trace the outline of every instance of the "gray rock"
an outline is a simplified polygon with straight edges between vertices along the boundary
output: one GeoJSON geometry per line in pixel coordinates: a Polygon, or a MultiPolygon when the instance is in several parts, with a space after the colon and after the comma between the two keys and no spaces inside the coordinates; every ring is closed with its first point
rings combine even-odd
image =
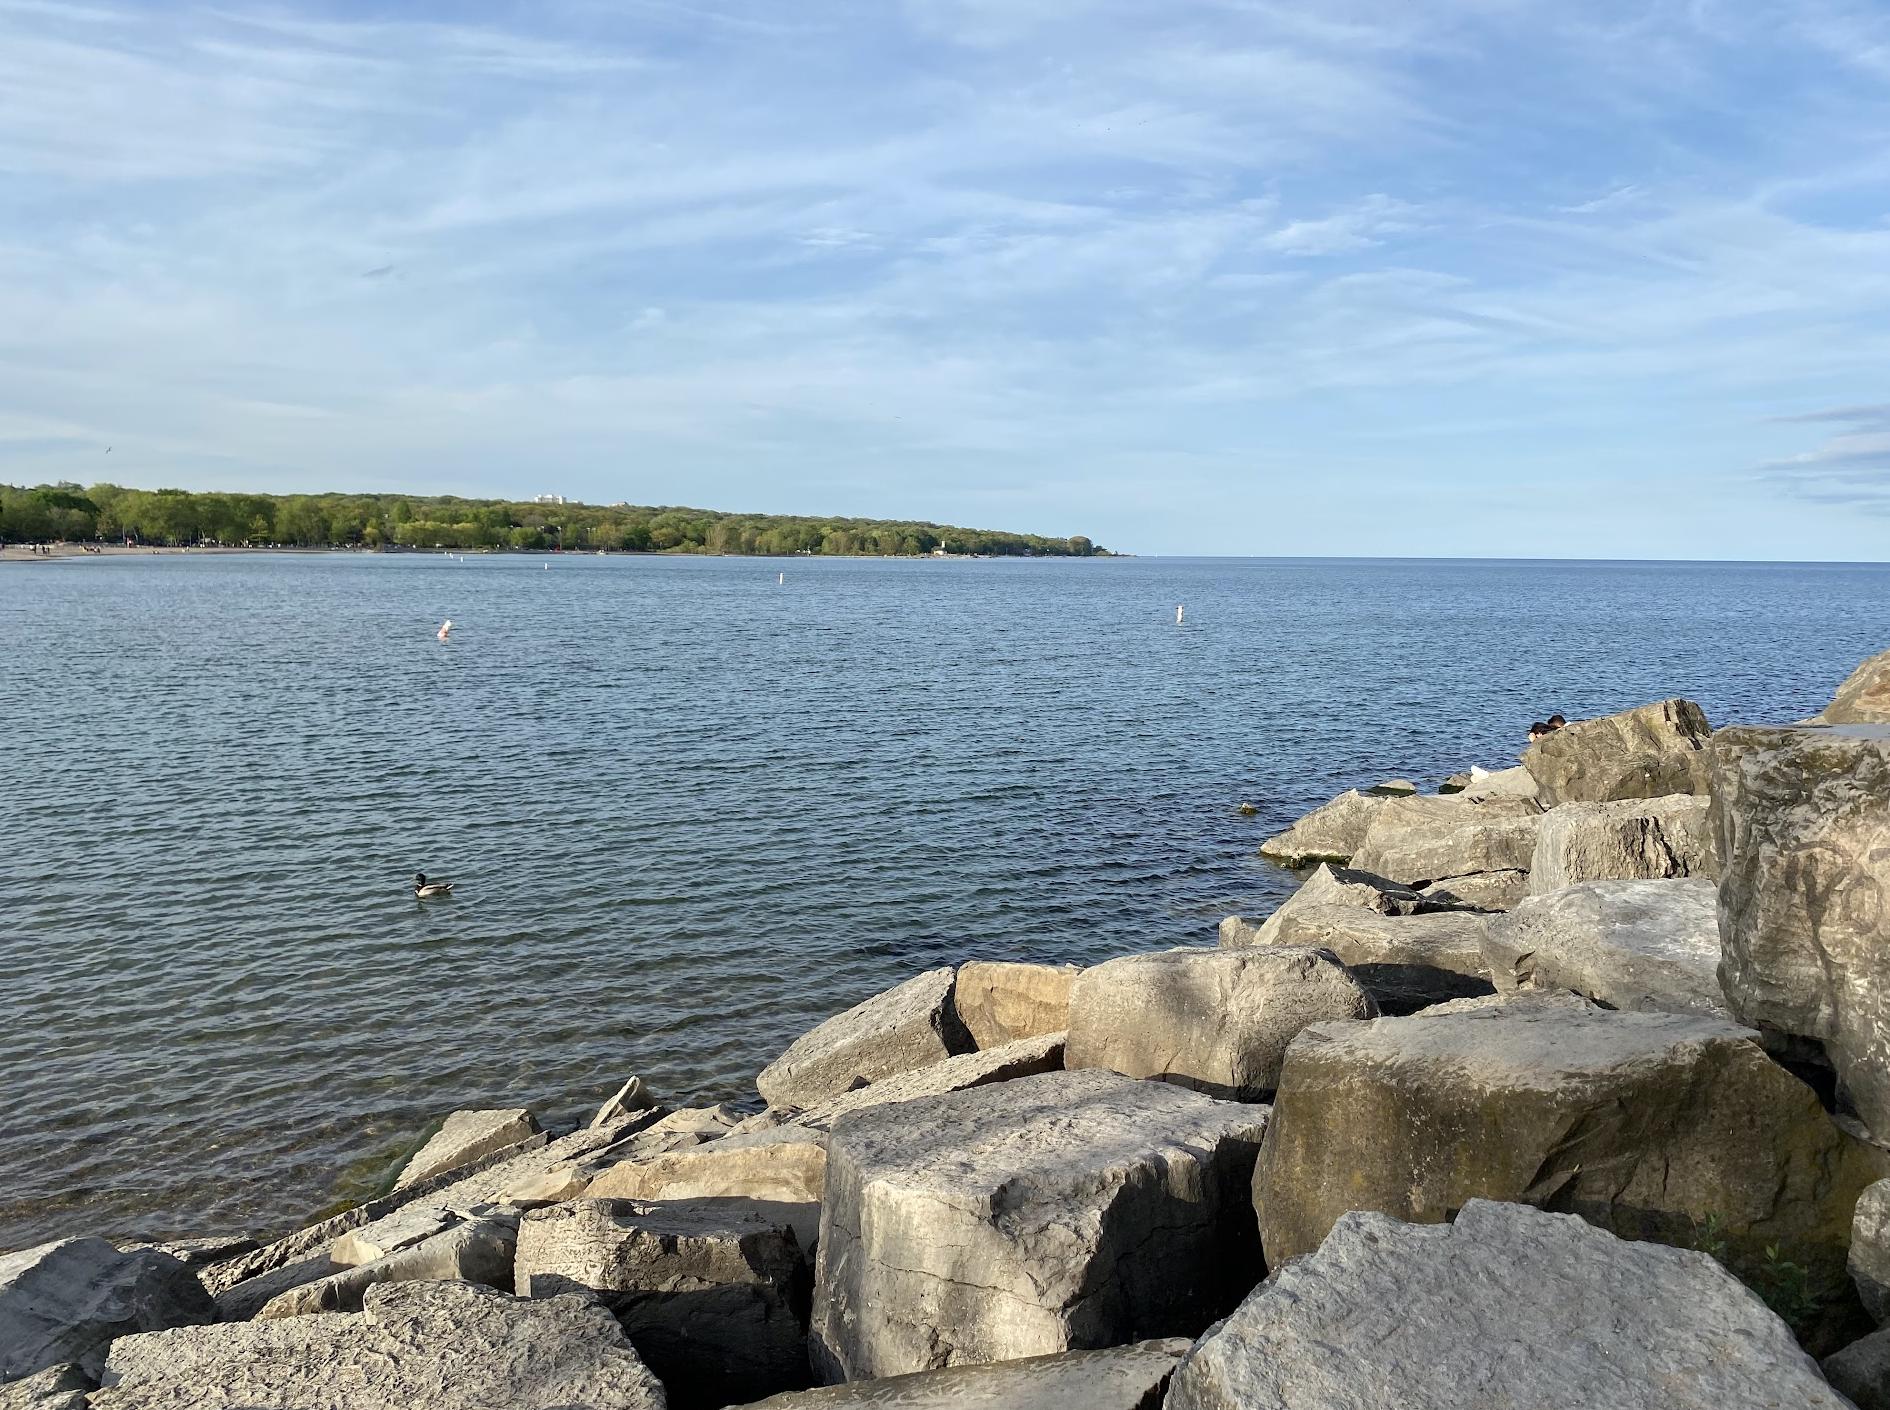
{"type": "Polygon", "coordinates": [[[1409,796],[1418,792],[1417,784],[1407,779],[1397,778],[1381,782],[1366,791],[1370,796],[1409,796]]]}
{"type": "Polygon", "coordinates": [[[1595,881],[1525,898],[1509,916],[1489,919],[1485,928],[1484,952],[1499,990],[1524,988],[1569,990],[1615,1010],[1655,1010],[1729,1017],[1717,975],[1720,951],[1715,883],[1703,877],[1671,880],[1595,881]]]}
{"type": "Polygon", "coordinates": [[[1493,799],[1476,804],[1456,797],[1421,796],[1383,801],[1352,861],[1354,867],[1412,887],[1475,873],[1529,868],[1541,815],[1535,804],[1524,799],[1493,799]]]}
{"type": "Polygon", "coordinates": [[[640,1076],[633,1074],[615,1093],[602,1104],[589,1124],[592,1129],[606,1127],[637,1112],[649,1110],[658,1105],[640,1076]]]}
{"type": "Polygon", "coordinates": [[[518,1293],[535,1298],[579,1291],[593,1295],[617,1317],[638,1353],[678,1400],[718,1406],[807,1385],[811,1380],[805,1345],[809,1272],[792,1229],[755,1201],[712,1199],[656,1203],[586,1199],[530,1212],[520,1225],[516,1272],[518,1293]]]}
{"type": "Polygon", "coordinates": [[[1865,661],[1840,686],[1830,704],[1814,718],[1813,722],[1831,724],[1890,724],[1890,652],[1884,652],[1865,661]]]}
{"type": "Polygon", "coordinates": [[[1596,880],[1718,876],[1716,851],[1708,821],[1708,799],[1693,795],[1672,795],[1667,797],[1590,803],[1566,803],[1550,811],[1541,822],[1529,871],[1528,889],[1533,895],[1596,880]]]}
{"type": "Polygon", "coordinates": [[[407,1163],[394,1186],[397,1190],[503,1149],[508,1149],[540,1133],[541,1127],[526,1108],[456,1111],[448,1116],[441,1127],[407,1163]]]}
{"type": "Polygon", "coordinates": [[[1454,909],[1501,913],[1511,910],[1528,892],[1530,874],[1526,871],[1508,869],[1498,871],[1473,873],[1430,883],[1417,892],[1425,909],[1454,909]]]}
{"type": "Polygon", "coordinates": [[[465,1222],[377,1259],[292,1288],[266,1303],[256,1314],[261,1320],[319,1313],[360,1311],[367,1289],[379,1283],[415,1281],[462,1281],[511,1290],[517,1220],[488,1218],[465,1222]]]}
{"type": "Polygon", "coordinates": [[[1890,845],[1890,726],[1865,724],[1824,727],[1736,727],[1714,738],[1711,813],[1720,856],[1719,925],[1722,947],[1720,983],[1735,1014],[1746,1023],[1822,1041],[1859,1114],[1878,1136],[1890,1135],[1890,945],[1890,845]]]}
{"type": "Polygon", "coordinates": [[[1817,1297],[1841,1293],[1847,1285],[1844,1260],[1857,1196],[1882,1170],[1882,1157],[1839,1130],[1810,1088],[1770,1061],[1748,1031],[1721,1020],[1690,1015],[1570,1009],[1511,1003],[1485,1010],[1310,1027],[1290,1048],[1254,1183],[1263,1244],[1270,1266],[1311,1251],[1347,1210],[1371,1209],[1419,1222],[1439,1222],[1472,1198],[1506,1199],[1574,1213],[1621,1236],[1690,1246],[1710,1225],[1730,1267],[1763,1276],[1771,1250],[1807,1269],[1807,1286],[1817,1297]]]}
{"type": "Polygon", "coordinates": [[[211,1321],[217,1316],[215,1305],[194,1274],[174,1258],[153,1251],[121,1252],[103,1238],[72,1238],[0,1256],[0,1381],[20,1378],[63,1363],[77,1363],[87,1374],[96,1375],[113,1337],[211,1321]]]}
{"type": "Polygon", "coordinates": [[[1694,702],[1675,698],[1600,718],[1571,723],[1525,748],[1522,763],[1537,780],[1544,806],[1706,792],[1705,749],[1712,733],[1703,712],[1694,702]]]}
{"type": "Polygon", "coordinates": [[[733,1134],[705,1145],[614,1165],[592,1179],[582,1193],[589,1198],[642,1200],[735,1199],[767,1202],[776,1207],[793,1228],[803,1250],[816,1247],[826,1167],[826,1130],[793,1123],[747,1133],[733,1134]]]}
{"type": "Polygon", "coordinates": [[[255,1317],[271,1302],[295,1289],[344,1271],[344,1265],[337,1263],[325,1252],[318,1252],[236,1283],[214,1295],[219,1320],[225,1322],[245,1321],[255,1317]]]}
{"type": "Polygon", "coordinates": [[[1233,1100],[1256,1100],[1272,1092],[1288,1042],[1306,1025],[1324,1020],[1374,1017],[1378,1011],[1369,995],[1332,955],[1319,949],[1260,946],[1240,949],[1183,949],[1121,957],[1085,970],[1072,989],[1071,1026],[1064,1062],[1069,1069],[1104,1068],[1136,1078],[1155,1078],[1233,1100]]]}
{"type": "Polygon", "coordinates": [[[261,1246],[257,1239],[246,1236],[209,1236],[203,1237],[174,1239],[148,1243],[120,1243],[121,1252],[133,1252],[147,1249],[173,1257],[190,1269],[198,1269],[254,1251],[261,1246]]]}
{"type": "Polygon", "coordinates": [[[1851,1275],[1866,1309],[1878,1324],[1890,1323],[1890,1178],[1871,1184],[1860,1196],[1855,1208],[1848,1264],[1851,1275]]]}
{"type": "Polygon", "coordinates": [[[1285,831],[1261,843],[1260,856],[1295,867],[1321,862],[1348,863],[1361,844],[1372,818],[1387,800],[1348,790],[1305,816],[1285,831]]]}
{"type": "Polygon", "coordinates": [[[412,1246],[463,1223],[467,1216],[453,1210],[428,1203],[417,1203],[399,1209],[387,1216],[346,1234],[335,1241],[327,1253],[332,1261],[346,1267],[360,1266],[379,1260],[400,1249],[412,1246]]]}
{"type": "Polygon", "coordinates": [[[91,1397],[92,1410],[463,1410],[664,1410],[664,1389],[645,1367],[609,1312],[579,1296],[533,1301],[465,1283],[382,1283],[368,1290],[361,1315],[299,1317],[123,1337],[112,1345],[102,1389],[91,1397]]]}
{"type": "Polygon", "coordinates": [[[1410,915],[1424,908],[1421,899],[1414,890],[1370,873],[1323,863],[1315,866],[1298,889],[1264,921],[1256,924],[1236,915],[1225,918],[1219,925],[1219,944],[1226,949],[1279,943],[1279,931],[1285,917],[1297,910],[1320,906],[1349,906],[1386,915],[1410,915]]]}
{"type": "Polygon", "coordinates": [[[963,1366],[787,1393],[757,1403],[748,1410],[843,1410],[847,1407],[876,1407],[880,1410],[1160,1410],[1164,1388],[1191,1342],[1174,1337],[1097,1350],[1067,1352],[983,1365],[963,1366]]]}
{"type": "Polygon", "coordinates": [[[1832,1388],[1845,1397],[1859,1410],[1890,1410],[1890,1329],[1884,1329],[1865,1337],[1824,1359],[1822,1369],[1832,1388]]]}
{"type": "Polygon", "coordinates": [[[998,1047],[1018,1040],[1067,1030],[1069,989],[1079,971],[1077,966],[1008,962],[975,961],[958,967],[954,1000],[959,1017],[979,1050],[998,1047]]]}
{"type": "Polygon", "coordinates": [[[1575,1406],[1646,1410],[1847,1410],[1784,1325],[1761,1301],[1705,1254],[1620,1240],[1567,1216],[1473,1198],[1452,1225],[1411,1226],[1375,1213],[1346,1214],[1316,1252],[1277,1271],[1185,1358],[1167,1393],[1167,1410],[1564,1410],[1575,1406]]]}
{"type": "Polygon", "coordinates": [[[1466,801],[1478,802],[1499,798],[1536,800],[1540,791],[1538,783],[1525,767],[1518,765],[1508,769],[1472,774],[1459,791],[1466,801]]]}
{"type": "Polygon", "coordinates": [[[792,1123],[826,1132],[843,1116],[872,1107],[975,1088],[1065,1067],[1066,1033],[1053,1032],[1022,1039],[996,1047],[948,1058],[925,1068],[913,1069],[840,1094],[792,1116],[792,1123]]]}
{"type": "Polygon", "coordinates": [[[1382,915],[1352,907],[1313,907],[1290,912],[1279,933],[1282,945],[1322,948],[1337,956],[1384,1014],[1404,1014],[1456,998],[1489,994],[1493,990],[1483,947],[1486,917],[1472,912],[1440,912],[1407,916],[1382,915]]]}
{"type": "Polygon", "coordinates": [[[75,1364],[64,1364],[47,1368],[22,1379],[0,1384],[0,1410],[87,1410],[88,1393],[96,1383],[75,1364]]]}
{"type": "Polygon", "coordinates": [[[805,1108],[854,1087],[972,1050],[975,1045],[957,1015],[954,1000],[954,970],[941,967],[927,972],[829,1019],[798,1039],[757,1077],[757,1089],[772,1108],[805,1108]]]}
{"type": "Polygon", "coordinates": [[[1260,1271],[1251,1211],[1243,1198],[1267,1109],[1220,1102],[1167,1084],[1142,1082],[1100,1070],[1049,1074],[859,1113],[840,1122],[832,1133],[817,1271],[813,1339],[815,1362],[827,1380],[861,1379],[1107,1346],[1152,1336],[1195,1335],[1234,1304],[1260,1271]]]}

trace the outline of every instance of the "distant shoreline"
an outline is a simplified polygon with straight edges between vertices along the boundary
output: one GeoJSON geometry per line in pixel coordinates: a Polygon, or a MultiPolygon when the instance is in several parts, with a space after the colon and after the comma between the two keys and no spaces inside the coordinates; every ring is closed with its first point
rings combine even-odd
{"type": "MultiPolygon", "coordinates": [[[[46,562],[101,557],[247,555],[428,557],[451,556],[569,558],[595,557],[744,559],[765,561],[854,560],[883,561],[1080,561],[1076,555],[1028,554],[845,554],[794,552],[774,554],[660,550],[493,548],[446,549],[397,546],[373,548],[350,546],[134,545],[61,542],[43,545],[7,543],[0,551],[0,562],[46,562]]],[[[1135,555],[1101,552],[1086,557],[1105,560],[1135,555]]]]}

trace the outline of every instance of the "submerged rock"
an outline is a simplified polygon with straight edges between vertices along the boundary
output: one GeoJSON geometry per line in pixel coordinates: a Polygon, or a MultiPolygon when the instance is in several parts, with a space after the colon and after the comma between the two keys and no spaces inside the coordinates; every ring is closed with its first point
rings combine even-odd
{"type": "Polygon", "coordinates": [[[517,1145],[542,1131],[533,1113],[524,1108],[455,1111],[446,1118],[441,1128],[408,1162],[397,1179],[395,1189],[403,1188],[485,1156],[517,1145]]]}
{"type": "Polygon", "coordinates": [[[999,1047],[1018,1040],[1067,1030],[1069,991],[1079,970],[1077,966],[1010,962],[971,961],[958,968],[954,1002],[960,1019],[979,1050],[999,1047]]]}
{"type": "Polygon", "coordinates": [[[1590,881],[1610,879],[1656,879],[1717,876],[1717,855],[1708,820],[1708,800],[1700,795],[1672,795],[1660,798],[1564,804],[1550,811],[1541,822],[1529,871],[1528,890],[1534,895],[1590,881]]]}
{"type": "Polygon", "coordinates": [[[1741,1021],[1822,1041],[1859,1114],[1879,1137],[1890,1136],[1890,867],[1890,729],[1885,724],[1827,727],[1735,727],[1716,737],[1713,751],[1712,816],[1720,855],[1719,928],[1722,945],[1720,984],[1741,1021]]]}
{"type": "Polygon", "coordinates": [[[1575,1405],[1640,1410],[1847,1410],[1781,1320],[1706,1254],[1620,1240],[1567,1216],[1472,1198],[1451,1225],[1417,1226],[1369,1212],[1345,1214],[1314,1253],[1279,1270],[1194,1348],[1175,1375],[1165,1405],[1173,1410],[1463,1410],[1473,1405],[1512,1410],[1554,1410],[1575,1405]]]}
{"type": "Polygon", "coordinates": [[[1523,753],[1523,764],[1537,781],[1544,806],[1706,792],[1705,748],[1713,734],[1699,705],[1677,697],[1600,718],[1574,722],[1529,745],[1523,753]]]}
{"type": "Polygon", "coordinates": [[[931,970],[829,1019],[798,1039],[757,1077],[757,1088],[771,1107],[804,1108],[866,1083],[973,1050],[974,1043],[957,1015],[954,999],[954,970],[948,967],[931,970]]]}
{"type": "Polygon", "coordinates": [[[19,1378],[64,1363],[74,1363],[96,1376],[111,1340],[126,1335],[214,1321],[217,1307],[194,1274],[173,1257],[152,1251],[121,1252],[103,1238],[72,1238],[0,1256],[0,1381],[19,1378]]]}
{"type": "Polygon", "coordinates": [[[1069,1352],[982,1365],[956,1367],[787,1393],[756,1403],[747,1410],[842,1410],[846,1407],[873,1407],[877,1410],[1159,1410],[1163,1391],[1190,1342],[1176,1337],[1096,1350],[1069,1352]]]}
{"type": "Polygon", "coordinates": [[[1308,1024],[1325,1020],[1376,1016],[1376,1006],[1360,984],[1330,953],[1315,949],[1260,946],[1240,949],[1183,949],[1122,957],[1085,970],[1073,988],[1070,1005],[1071,1027],[1064,1062],[1069,1069],[1104,1068],[1132,1077],[1160,1079],[1222,1097],[1251,1102],[1272,1092],[1288,1042],[1308,1024]]]}
{"type": "Polygon", "coordinates": [[[830,1138],[812,1334],[816,1364],[826,1380],[861,1379],[1115,1345],[1150,1336],[1192,1336],[1228,1310],[1260,1272],[1246,1187],[1266,1119],[1266,1108],[1220,1102],[1180,1088],[1093,1070],[1048,1074],[856,1114],[838,1123],[830,1138]]]}
{"type": "Polygon", "coordinates": [[[1686,1245],[1710,1227],[1732,1267],[1763,1268],[1769,1249],[1804,1268],[1814,1296],[1842,1292],[1854,1205],[1864,1187],[1880,1173],[1881,1158],[1837,1128],[1808,1087],[1769,1060],[1748,1031],[1719,1019],[1671,1013],[1629,1013],[1507,1004],[1477,1011],[1313,1026],[1289,1050],[1254,1183],[1263,1244],[1270,1266],[1312,1250],[1347,1209],[1372,1209],[1417,1222],[1439,1222],[1472,1197],[1510,1200],[1575,1213],[1622,1236],[1686,1245]]]}
{"type": "Polygon", "coordinates": [[[465,1283],[404,1282],[379,1284],[368,1290],[359,1315],[298,1317],[169,1331],[121,1338],[112,1345],[101,1390],[92,1395],[91,1410],[447,1410],[663,1410],[667,1398],[608,1311],[579,1296],[529,1301],[465,1283]]]}

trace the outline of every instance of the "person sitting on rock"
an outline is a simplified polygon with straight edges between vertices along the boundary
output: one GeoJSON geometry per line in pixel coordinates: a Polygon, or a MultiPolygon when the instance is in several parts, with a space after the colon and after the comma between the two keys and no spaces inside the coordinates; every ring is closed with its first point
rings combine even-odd
{"type": "Polygon", "coordinates": [[[1551,715],[1546,722],[1546,729],[1551,732],[1564,728],[1567,722],[1563,715],[1557,713],[1551,715]]]}
{"type": "Polygon", "coordinates": [[[1532,744],[1547,736],[1552,730],[1551,726],[1539,720],[1531,723],[1528,732],[1528,740],[1532,744]]]}

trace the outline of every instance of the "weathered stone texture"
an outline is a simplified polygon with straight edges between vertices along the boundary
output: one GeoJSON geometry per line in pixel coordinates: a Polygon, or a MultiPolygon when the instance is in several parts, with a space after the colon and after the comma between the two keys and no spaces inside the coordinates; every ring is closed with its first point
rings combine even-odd
{"type": "Polygon", "coordinates": [[[1286,917],[1278,936],[1282,945],[1324,948],[1336,956],[1386,1015],[1405,1014],[1453,999],[1491,993],[1492,985],[1482,946],[1486,917],[1472,912],[1443,912],[1406,916],[1381,915],[1350,907],[1313,907],[1293,911],[1286,917]]]}
{"type": "Polygon", "coordinates": [[[1879,1324],[1890,1323],[1890,1178],[1871,1184],[1859,1197],[1855,1210],[1848,1260],[1851,1275],[1866,1309],[1879,1324]]]}
{"type": "Polygon", "coordinates": [[[1890,1328],[1868,1335],[1824,1359],[1822,1369],[1832,1388],[1849,1399],[1857,1410],[1890,1410],[1890,1328]]]}
{"type": "Polygon", "coordinates": [[[1300,819],[1284,832],[1262,843],[1259,850],[1261,856],[1295,867],[1321,862],[1346,863],[1358,849],[1373,818],[1387,799],[1363,794],[1355,789],[1348,790],[1300,819]]]}
{"type": "Polygon", "coordinates": [[[64,1363],[76,1363],[89,1374],[96,1374],[113,1337],[213,1321],[217,1308],[194,1274],[173,1257],[151,1251],[122,1252],[100,1238],[73,1238],[0,1255],[0,1381],[17,1378],[64,1363]]]}
{"type": "Polygon", "coordinates": [[[265,1319],[322,1313],[359,1311],[367,1290],[378,1283],[412,1281],[461,1281],[508,1289],[512,1287],[516,1218],[469,1220],[370,1261],[285,1291],[264,1305],[255,1315],[265,1319]]]}
{"type": "Polygon", "coordinates": [[[1493,799],[1476,804],[1458,797],[1420,796],[1382,801],[1352,861],[1353,867],[1415,888],[1446,879],[1480,873],[1528,870],[1542,814],[1534,802],[1522,799],[1493,799]]]}
{"type": "Polygon", "coordinates": [[[1890,650],[1864,661],[1840,686],[1831,702],[1814,718],[1817,722],[1831,724],[1890,724],[1890,650]]]}
{"type": "Polygon", "coordinates": [[[530,1111],[524,1108],[456,1111],[447,1117],[441,1127],[408,1162],[397,1179],[395,1189],[403,1188],[493,1153],[512,1147],[540,1133],[541,1127],[530,1111]]]}
{"type": "Polygon", "coordinates": [[[1706,792],[1705,749],[1712,733],[1701,707],[1683,699],[1670,699],[1604,717],[1574,722],[1527,746],[1522,762],[1537,781],[1544,806],[1706,792]]]}
{"type": "Polygon", "coordinates": [[[800,1037],[758,1076],[757,1088],[771,1107],[805,1108],[854,1087],[972,1050],[975,1045],[956,1013],[954,998],[954,970],[948,967],[931,970],[836,1015],[800,1037]]]}
{"type": "Polygon", "coordinates": [[[1097,1350],[1069,1352],[982,1365],[957,1367],[787,1393],[757,1403],[748,1410],[847,1410],[848,1406],[881,1410],[1160,1410],[1164,1388],[1191,1343],[1177,1337],[1097,1350]]]}
{"type": "Polygon", "coordinates": [[[1595,880],[1717,877],[1717,856],[1708,819],[1708,799],[1690,794],[1595,803],[1565,803],[1543,817],[1529,871],[1528,890],[1533,895],[1595,880]]]}
{"type": "Polygon", "coordinates": [[[1001,1046],[1023,1039],[1067,1030],[1070,987],[1079,971],[1077,966],[1011,962],[973,961],[958,967],[954,998],[958,1015],[976,1046],[982,1050],[1001,1046]]]}
{"type": "Polygon", "coordinates": [[[1420,897],[1410,888],[1368,873],[1323,863],[1313,868],[1299,888],[1262,922],[1254,923],[1237,916],[1226,917],[1219,925],[1219,943],[1227,949],[1280,943],[1279,930],[1286,917],[1295,911],[1319,906],[1348,906],[1384,915],[1411,915],[1424,907],[1420,897]]]}

